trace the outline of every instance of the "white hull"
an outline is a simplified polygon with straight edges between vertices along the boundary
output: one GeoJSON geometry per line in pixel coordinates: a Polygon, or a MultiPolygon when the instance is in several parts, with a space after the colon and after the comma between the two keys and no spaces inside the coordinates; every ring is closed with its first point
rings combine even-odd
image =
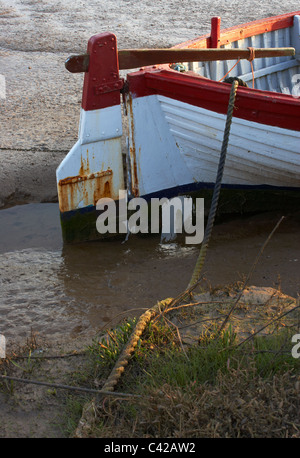
{"type": "MultiPolygon", "coordinates": [[[[132,111],[129,115],[133,118],[134,132],[130,131],[130,151],[135,150],[138,159],[137,176],[139,191],[141,196],[171,188],[195,183],[210,184],[215,182],[223,137],[226,115],[221,114],[162,96],[152,95],[151,96],[133,99],[131,103],[132,111]]],[[[222,184],[226,185],[252,187],[271,186],[283,188],[300,188],[300,132],[252,122],[233,117],[222,184]]],[[[131,170],[135,159],[131,153],[131,170]]]]}

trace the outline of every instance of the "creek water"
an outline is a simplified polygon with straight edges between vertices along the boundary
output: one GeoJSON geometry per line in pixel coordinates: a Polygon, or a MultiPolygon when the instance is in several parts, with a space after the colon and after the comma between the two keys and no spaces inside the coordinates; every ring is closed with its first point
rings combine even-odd
{"type": "MultiPolygon", "coordinates": [[[[32,332],[47,338],[62,339],[90,335],[129,316],[137,316],[163,298],[176,296],[186,288],[194,268],[200,247],[179,244],[175,242],[162,244],[159,237],[148,237],[130,236],[126,242],[117,241],[88,243],[76,245],[64,245],[61,234],[58,204],[28,204],[0,210],[0,333],[10,340],[23,342],[32,332]]],[[[258,215],[234,218],[215,225],[203,270],[205,287],[224,285],[242,280],[249,272],[264,242],[281,216],[275,213],[266,213],[258,215]]],[[[296,214],[285,218],[263,252],[250,281],[250,285],[280,287],[284,293],[296,296],[300,291],[300,216],[296,214]]]]}

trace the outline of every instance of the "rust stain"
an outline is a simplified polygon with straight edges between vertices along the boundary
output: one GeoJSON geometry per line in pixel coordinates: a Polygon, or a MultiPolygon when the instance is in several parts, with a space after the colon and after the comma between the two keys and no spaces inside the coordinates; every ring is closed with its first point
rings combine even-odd
{"type": "Polygon", "coordinates": [[[79,170],[78,175],[81,176],[89,175],[90,173],[90,169],[88,153],[88,148],[87,150],[86,157],[86,161],[81,155],[81,165],[79,170]]]}
{"type": "Polygon", "coordinates": [[[112,178],[113,180],[113,171],[109,169],[107,170],[82,176],[73,176],[65,178],[59,181],[58,185],[59,201],[60,211],[64,212],[81,207],[91,205],[95,205],[100,198],[109,197],[115,199],[119,196],[114,196],[112,191],[113,187],[112,178]]]}
{"type": "Polygon", "coordinates": [[[95,180],[94,187],[94,191],[93,196],[94,204],[95,206],[97,202],[100,198],[107,197],[112,198],[116,198],[111,191],[112,185],[112,173],[109,175],[103,176],[99,179],[95,180]]]}
{"type": "Polygon", "coordinates": [[[82,175],[74,176],[66,177],[66,178],[59,180],[59,185],[61,186],[79,182],[93,179],[101,177],[109,176],[113,174],[112,170],[108,169],[109,170],[93,173],[88,175],[80,176],[82,175]]]}
{"type": "Polygon", "coordinates": [[[132,99],[129,95],[128,100],[128,104],[130,109],[131,115],[131,127],[132,145],[129,149],[130,155],[132,159],[133,167],[133,178],[132,193],[136,198],[139,194],[139,190],[138,175],[137,168],[136,149],[134,139],[134,134],[135,130],[133,118],[132,103],[132,99]]]}
{"type": "Polygon", "coordinates": [[[104,185],[104,197],[110,197],[111,195],[111,185],[110,181],[106,181],[104,185]]]}

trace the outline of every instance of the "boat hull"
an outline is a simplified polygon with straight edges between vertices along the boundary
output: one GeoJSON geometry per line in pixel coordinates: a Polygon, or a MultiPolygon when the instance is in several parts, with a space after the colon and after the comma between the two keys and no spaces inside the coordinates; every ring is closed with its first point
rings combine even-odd
{"type": "MultiPolygon", "coordinates": [[[[195,188],[211,187],[215,182],[225,126],[226,115],[160,95],[150,95],[130,100],[130,138],[129,151],[132,173],[132,188],[135,195],[143,196],[180,186],[185,186],[190,189],[195,188]]],[[[234,117],[232,123],[222,184],[226,186],[253,189],[266,187],[300,189],[300,132],[234,117]]]]}
{"type": "Polygon", "coordinates": [[[287,211],[299,207],[300,187],[300,11],[289,14],[237,26],[223,31],[219,29],[220,21],[214,19],[211,34],[176,46],[181,48],[254,47],[295,47],[296,57],[277,57],[239,61],[183,63],[187,70],[183,73],[173,70],[171,65],[147,67],[128,74],[125,82],[119,78],[119,72],[116,37],[109,33],[95,35],[88,42],[89,67],[85,74],[78,141],[57,169],[58,194],[64,242],[74,242],[101,239],[111,235],[99,233],[95,224],[100,214],[96,202],[103,197],[118,201],[119,190],[127,189],[129,200],[140,196],[149,201],[154,197],[192,196],[205,198],[205,212],[208,212],[220,156],[231,85],[222,82],[226,73],[244,79],[250,87],[238,87],[237,92],[222,184],[219,213],[230,213],[281,209],[287,211]],[[123,148],[121,139],[128,124],[127,148],[123,148]],[[122,118],[121,90],[127,119],[122,118]]]}

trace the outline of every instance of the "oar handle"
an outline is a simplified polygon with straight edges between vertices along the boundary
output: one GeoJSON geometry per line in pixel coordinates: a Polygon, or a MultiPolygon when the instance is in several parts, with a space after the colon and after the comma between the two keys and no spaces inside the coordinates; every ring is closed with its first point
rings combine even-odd
{"type": "MultiPolygon", "coordinates": [[[[217,48],[197,49],[189,48],[149,49],[126,49],[118,51],[119,69],[122,70],[154,65],[181,62],[213,61],[228,60],[249,59],[253,57],[253,52],[255,58],[275,57],[286,56],[295,56],[295,49],[291,47],[284,47],[282,48],[248,48],[244,49],[234,48],[217,48]]],[[[66,69],[72,73],[88,72],[90,54],[82,54],[70,56],[65,63],[66,69]]]]}

